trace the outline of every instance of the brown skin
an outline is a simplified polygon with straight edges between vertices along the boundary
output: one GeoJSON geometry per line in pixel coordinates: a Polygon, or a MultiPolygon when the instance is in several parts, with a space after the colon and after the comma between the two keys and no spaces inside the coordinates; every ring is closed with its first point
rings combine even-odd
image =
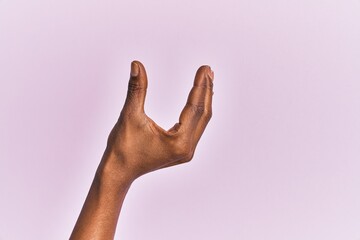
{"type": "Polygon", "coordinates": [[[144,113],[144,105],[147,86],[147,76],[144,66],[138,61],[133,61],[131,65],[131,72],[127,97],[119,118],[109,136],[106,149],[95,175],[94,179],[78,219],[69,240],[113,240],[119,215],[125,196],[133,181],[142,175],[155,170],[187,162],[192,159],[196,146],[212,115],[212,109],[213,81],[214,75],[209,66],[201,66],[196,73],[194,83],[185,106],[180,115],[179,122],[166,132],[144,113]]]}

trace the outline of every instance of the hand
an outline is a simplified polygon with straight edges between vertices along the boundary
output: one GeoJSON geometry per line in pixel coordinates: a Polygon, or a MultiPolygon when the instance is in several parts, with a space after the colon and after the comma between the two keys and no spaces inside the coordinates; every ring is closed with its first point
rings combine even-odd
{"type": "MultiPolygon", "coordinates": [[[[126,172],[126,177],[132,181],[142,175],[155,170],[187,162],[192,159],[196,146],[204,130],[212,115],[212,109],[213,81],[214,75],[209,66],[201,66],[198,70],[196,74],[193,87],[190,93],[185,106],[180,115],[179,122],[167,131],[160,127],[150,118],[144,113],[144,105],[148,81],[144,66],[138,61],[133,61],[131,65],[131,72],[126,100],[118,120],[111,132],[109,136],[106,150],[104,154],[106,161],[111,161],[111,166],[107,169],[115,176],[123,176],[126,172]]],[[[106,163],[103,163],[104,166],[110,166],[106,163]]]]}
{"type": "Polygon", "coordinates": [[[212,114],[212,93],[214,75],[209,66],[203,66],[199,68],[196,74],[193,87],[178,122],[168,131],[161,128],[144,113],[144,104],[147,86],[147,78],[144,66],[138,60],[131,63],[131,73],[126,101],[119,118],[109,136],[106,150],[98,168],[81,212],[71,235],[70,239],[82,240],[93,239],[113,239],[118,219],[125,196],[132,182],[140,176],[154,170],[190,161],[193,156],[196,146],[212,114]]]}

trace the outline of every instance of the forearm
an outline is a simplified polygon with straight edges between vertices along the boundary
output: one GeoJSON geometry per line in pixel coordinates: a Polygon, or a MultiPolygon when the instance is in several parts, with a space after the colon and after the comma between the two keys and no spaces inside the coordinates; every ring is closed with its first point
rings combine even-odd
{"type": "Polygon", "coordinates": [[[70,238],[70,240],[90,240],[94,239],[99,240],[109,240],[114,238],[114,236],[118,219],[124,199],[132,181],[125,175],[126,171],[120,172],[113,172],[114,167],[112,165],[116,163],[112,157],[105,153],[96,173],[85,202],[75,226],[70,238]]]}

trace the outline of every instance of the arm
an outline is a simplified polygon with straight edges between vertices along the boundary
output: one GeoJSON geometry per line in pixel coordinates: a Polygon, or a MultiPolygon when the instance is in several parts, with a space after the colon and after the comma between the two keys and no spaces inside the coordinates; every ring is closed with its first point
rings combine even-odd
{"type": "Polygon", "coordinates": [[[199,68],[196,74],[193,87],[190,93],[185,106],[180,115],[179,122],[167,131],[161,128],[144,113],[144,105],[147,86],[147,75],[144,67],[139,61],[133,61],[131,65],[131,72],[126,100],[118,120],[109,136],[106,149],[98,168],[81,212],[71,235],[70,240],[106,240],[114,238],[117,222],[125,196],[133,181],[140,176],[152,171],[163,168],[187,162],[192,159],[196,146],[205,128],[211,117],[212,111],[211,107],[213,91],[212,91],[214,75],[209,66],[203,66],[199,68]]]}

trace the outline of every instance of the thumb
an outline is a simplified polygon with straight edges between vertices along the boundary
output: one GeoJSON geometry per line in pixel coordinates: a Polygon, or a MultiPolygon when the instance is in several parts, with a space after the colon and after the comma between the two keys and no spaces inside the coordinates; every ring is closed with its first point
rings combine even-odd
{"type": "Polygon", "coordinates": [[[136,60],[131,63],[131,72],[129,81],[128,86],[128,90],[125,105],[125,107],[132,111],[140,111],[144,112],[144,104],[146,95],[147,85],[147,75],[144,67],[142,63],[136,60]]]}

